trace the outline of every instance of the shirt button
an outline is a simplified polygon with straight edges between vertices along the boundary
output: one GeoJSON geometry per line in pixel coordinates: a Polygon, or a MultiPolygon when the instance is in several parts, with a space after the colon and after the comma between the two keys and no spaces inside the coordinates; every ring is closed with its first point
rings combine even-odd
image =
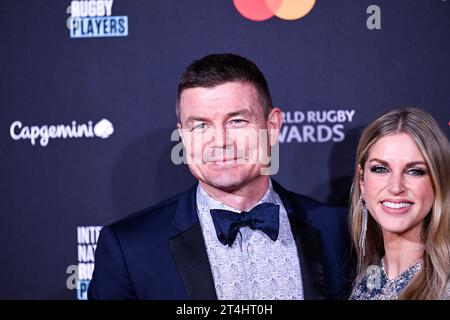
{"type": "Polygon", "coordinates": [[[253,246],[250,244],[248,246],[248,252],[251,254],[253,254],[254,250],[253,246]]]}

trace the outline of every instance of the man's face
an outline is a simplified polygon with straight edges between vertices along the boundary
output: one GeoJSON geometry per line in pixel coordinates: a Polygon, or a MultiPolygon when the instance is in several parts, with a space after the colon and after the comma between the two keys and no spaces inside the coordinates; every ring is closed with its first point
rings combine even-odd
{"type": "Polygon", "coordinates": [[[239,82],[230,82],[210,88],[197,87],[184,90],[181,94],[179,103],[180,123],[178,124],[187,154],[188,165],[192,173],[198,180],[211,187],[226,191],[241,189],[254,180],[260,178],[264,168],[269,166],[270,144],[276,143],[281,123],[281,113],[278,108],[273,109],[266,120],[255,88],[252,84],[239,82]]]}

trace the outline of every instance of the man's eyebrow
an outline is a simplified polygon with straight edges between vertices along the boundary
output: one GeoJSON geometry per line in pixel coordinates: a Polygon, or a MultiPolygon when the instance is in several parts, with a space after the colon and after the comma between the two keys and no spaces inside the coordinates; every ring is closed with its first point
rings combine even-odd
{"type": "Polygon", "coordinates": [[[251,114],[248,110],[244,109],[236,111],[235,111],[227,114],[228,119],[229,118],[237,116],[245,116],[250,117],[251,115],[251,114]]]}
{"type": "Polygon", "coordinates": [[[190,116],[186,119],[185,123],[189,123],[197,121],[200,122],[205,122],[209,121],[208,119],[203,117],[197,116],[190,116]]]}
{"type": "MultiPolygon", "coordinates": [[[[227,118],[229,118],[237,116],[245,116],[250,117],[251,115],[251,114],[248,110],[244,109],[236,111],[232,112],[231,112],[226,115],[227,118]]],[[[185,121],[186,124],[197,121],[202,122],[207,122],[211,121],[207,118],[199,116],[189,116],[185,121]]]]}

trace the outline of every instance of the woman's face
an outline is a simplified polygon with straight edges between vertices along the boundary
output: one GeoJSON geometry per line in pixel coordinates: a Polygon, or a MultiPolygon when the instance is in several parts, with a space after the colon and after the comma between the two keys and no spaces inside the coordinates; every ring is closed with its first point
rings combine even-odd
{"type": "Polygon", "coordinates": [[[429,169],[422,154],[412,138],[407,133],[398,133],[381,138],[370,148],[368,157],[364,168],[360,168],[360,186],[369,211],[374,219],[381,227],[384,237],[391,235],[401,235],[419,242],[424,219],[430,211],[434,200],[434,194],[429,169]]]}

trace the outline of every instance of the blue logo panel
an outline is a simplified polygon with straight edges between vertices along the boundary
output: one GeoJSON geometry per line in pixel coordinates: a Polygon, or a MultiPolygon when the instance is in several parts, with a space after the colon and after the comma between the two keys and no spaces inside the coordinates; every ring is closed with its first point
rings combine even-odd
{"type": "Polygon", "coordinates": [[[91,280],[79,280],[77,284],[77,299],[80,300],[87,300],[87,296],[88,288],[90,281],[91,280]]]}
{"type": "Polygon", "coordinates": [[[82,38],[105,37],[121,37],[128,36],[128,16],[110,16],[108,17],[99,17],[71,18],[70,29],[70,38],[82,38]]]}

